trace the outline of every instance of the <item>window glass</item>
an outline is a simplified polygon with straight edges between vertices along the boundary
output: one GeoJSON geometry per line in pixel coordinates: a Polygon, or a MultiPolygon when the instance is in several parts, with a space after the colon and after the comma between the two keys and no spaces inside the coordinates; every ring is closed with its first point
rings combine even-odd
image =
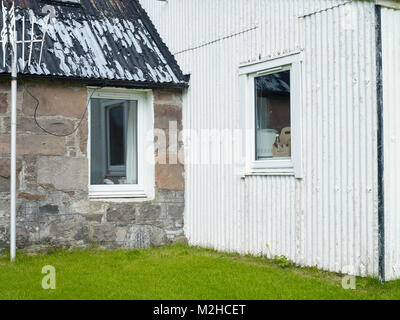
{"type": "Polygon", "coordinates": [[[119,104],[119,106],[115,106],[109,107],[108,114],[107,124],[109,127],[108,131],[109,137],[109,146],[108,144],[110,159],[110,166],[120,166],[125,165],[125,119],[125,109],[124,104],[119,104]]]}
{"type": "Polygon", "coordinates": [[[137,102],[120,100],[98,99],[91,99],[91,170],[91,185],[138,184],[137,173],[137,102]]]}
{"type": "Polygon", "coordinates": [[[290,70],[270,74],[261,76],[255,78],[256,132],[256,160],[262,160],[274,158],[291,158],[291,136],[290,93],[290,70]]]}

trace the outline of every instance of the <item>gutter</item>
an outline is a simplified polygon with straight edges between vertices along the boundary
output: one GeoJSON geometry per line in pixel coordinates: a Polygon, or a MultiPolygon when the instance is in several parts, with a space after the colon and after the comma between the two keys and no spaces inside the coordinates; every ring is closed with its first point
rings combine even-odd
{"type": "Polygon", "coordinates": [[[382,27],[381,23],[382,21],[381,12],[382,10],[380,5],[376,4],[375,7],[375,22],[376,44],[376,68],[377,94],[377,122],[378,126],[377,130],[378,174],[378,252],[379,256],[378,269],[379,279],[383,285],[385,282],[385,231],[384,192],[384,130],[383,107],[383,81],[382,58],[382,27]]]}
{"type": "MultiPolygon", "coordinates": [[[[185,79],[189,82],[181,83],[176,83],[168,82],[163,83],[149,82],[143,82],[127,80],[117,80],[103,79],[85,78],[73,77],[61,76],[45,75],[23,74],[19,74],[18,77],[23,80],[31,80],[54,81],[71,82],[78,83],[83,85],[100,86],[120,87],[134,89],[158,89],[162,88],[169,89],[187,89],[189,86],[190,75],[184,75],[185,79]]],[[[0,73],[0,79],[9,79],[10,75],[9,73],[0,73]]]]}

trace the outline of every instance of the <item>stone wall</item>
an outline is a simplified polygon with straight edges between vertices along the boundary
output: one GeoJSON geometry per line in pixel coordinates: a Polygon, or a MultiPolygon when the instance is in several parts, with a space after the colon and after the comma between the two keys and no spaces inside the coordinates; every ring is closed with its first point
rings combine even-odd
{"type": "MultiPolygon", "coordinates": [[[[17,161],[18,181],[17,220],[17,248],[75,247],[83,247],[95,243],[111,248],[120,247],[128,248],[158,246],[177,241],[185,241],[183,230],[184,194],[184,164],[156,164],[155,173],[155,199],[151,201],[141,201],[130,199],[103,200],[95,201],[88,198],[87,122],[86,117],[81,126],[73,135],[66,137],[59,137],[46,134],[36,124],[33,117],[35,101],[22,86],[18,89],[18,116],[17,161]]],[[[62,134],[70,132],[77,126],[87,104],[87,88],[70,83],[39,82],[31,81],[26,84],[29,90],[40,102],[38,121],[43,127],[52,132],[62,134]]],[[[8,82],[0,82],[0,250],[6,250],[9,246],[9,199],[10,171],[9,167],[10,137],[10,87],[8,82]]],[[[181,90],[160,90],[153,90],[154,98],[154,109],[155,129],[165,129],[168,137],[169,121],[177,121],[178,128],[182,128],[182,105],[181,90]]]]}

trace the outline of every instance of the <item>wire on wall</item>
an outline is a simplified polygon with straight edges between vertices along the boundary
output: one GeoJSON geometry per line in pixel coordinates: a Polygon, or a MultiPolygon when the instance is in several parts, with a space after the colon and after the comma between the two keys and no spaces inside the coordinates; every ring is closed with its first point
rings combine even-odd
{"type": "Polygon", "coordinates": [[[64,134],[60,134],[51,132],[41,126],[38,121],[37,116],[38,110],[40,105],[40,101],[30,92],[25,82],[23,82],[23,86],[27,93],[35,100],[36,104],[36,105],[34,109],[34,120],[36,125],[44,132],[50,135],[60,137],[65,137],[73,135],[81,126],[85,118],[88,111],[89,105],[89,104],[94,93],[99,90],[103,88],[105,86],[102,86],[93,90],[90,95],[83,113],[81,117],[77,126],[70,133],[64,134]]]}

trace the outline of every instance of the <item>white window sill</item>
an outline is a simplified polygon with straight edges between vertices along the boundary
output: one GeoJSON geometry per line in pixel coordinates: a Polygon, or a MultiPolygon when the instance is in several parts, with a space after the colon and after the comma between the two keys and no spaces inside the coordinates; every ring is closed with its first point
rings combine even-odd
{"type": "Polygon", "coordinates": [[[90,193],[89,195],[89,199],[106,199],[125,198],[133,198],[138,199],[143,198],[147,198],[149,197],[145,194],[125,194],[117,193],[113,194],[103,193],[90,193]]]}
{"type": "Polygon", "coordinates": [[[154,198],[148,197],[100,197],[93,197],[89,195],[89,201],[98,202],[117,203],[139,203],[146,202],[154,200],[154,198]]]}
{"type": "Polygon", "coordinates": [[[293,164],[291,159],[271,159],[267,160],[253,161],[249,166],[242,178],[244,178],[247,176],[294,176],[295,172],[293,164]]]}
{"type": "Polygon", "coordinates": [[[246,172],[241,178],[244,179],[247,177],[252,176],[295,176],[295,173],[293,168],[289,168],[287,169],[265,169],[263,170],[246,172]]]}
{"type": "Polygon", "coordinates": [[[250,164],[250,170],[269,169],[280,169],[293,168],[293,163],[291,159],[289,158],[271,158],[269,159],[252,161],[250,164]]]}
{"type": "Polygon", "coordinates": [[[94,186],[89,186],[89,199],[98,199],[133,198],[148,198],[148,196],[142,187],[135,185],[120,185],[116,186],[116,185],[111,186],[105,185],[98,185],[94,186]]]}

